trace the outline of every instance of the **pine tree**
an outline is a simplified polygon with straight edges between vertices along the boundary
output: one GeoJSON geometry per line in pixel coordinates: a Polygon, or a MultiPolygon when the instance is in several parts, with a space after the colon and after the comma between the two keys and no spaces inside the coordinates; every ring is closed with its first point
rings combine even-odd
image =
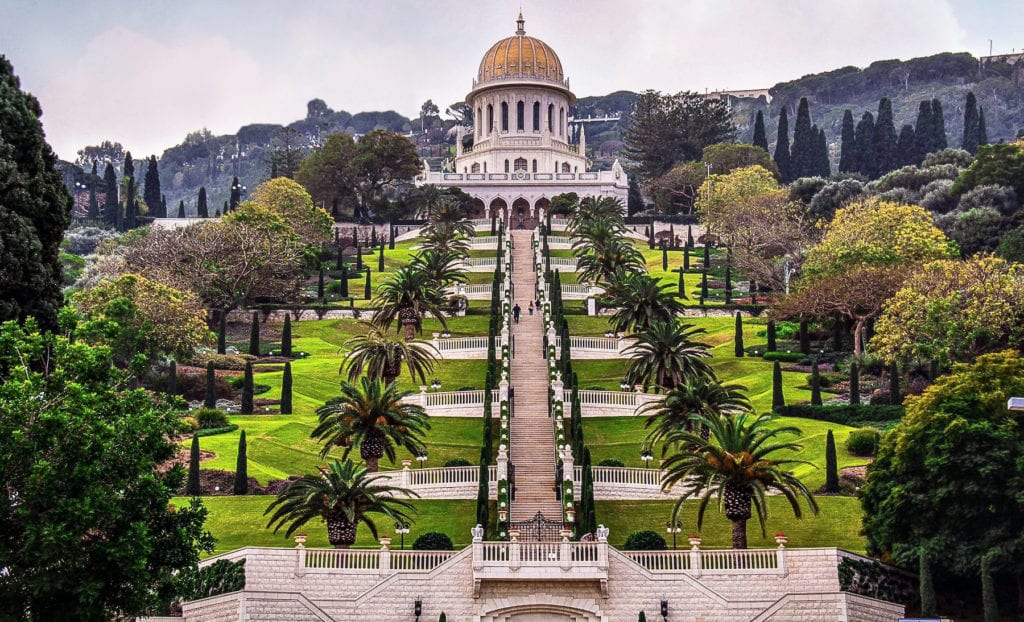
{"type": "Polygon", "coordinates": [[[829,428],[826,439],[825,456],[826,477],[825,481],[824,492],[829,493],[839,493],[839,478],[837,452],[833,431],[829,428]]]}
{"type": "Polygon", "coordinates": [[[879,102],[878,115],[875,121],[874,142],[874,177],[880,177],[898,167],[897,146],[897,138],[894,124],[892,106],[890,99],[883,97],[879,102]]]}
{"type": "Polygon", "coordinates": [[[802,320],[799,324],[799,339],[801,352],[805,355],[809,355],[810,351],[809,330],[808,321],[802,320]]]}
{"type": "Polygon", "coordinates": [[[169,365],[167,391],[167,395],[174,396],[177,394],[177,377],[176,362],[172,360],[169,365]]]}
{"type": "Polygon", "coordinates": [[[240,433],[238,444],[234,485],[234,495],[244,495],[248,494],[247,456],[246,433],[244,429],[240,433]]]}
{"type": "Polygon", "coordinates": [[[914,128],[911,124],[904,124],[901,129],[897,142],[897,158],[899,166],[908,166],[915,165],[915,152],[916,140],[914,128]]]}
{"type": "Polygon", "coordinates": [[[201,186],[199,190],[197,202],[197,217],[202,218],[209,218],[209,214],[207,202],[207,195],[205,186],[201,186]]]}
{"type": "Polygon", "coordinates": [[[184,202],[182,199],[179,203],[178,209],[178,213],[177,217],[182,219],[186,218],[186,213],[185,209],[184,202]]]}
{"type": "Polygon", "coordinates": [[[341,272],[339,293],[341,298],[344,299],[349,297],[349,288],[348,284],[349,278],[347,264],[341,264],[340,268],[341,272]]]}
{"type": "Polygon", "coordinates": [[[380,244],[378,258],[378,273],[383,273],[385,269],[384,262],[384,244],[380,244]]]}
{"type": "Polygon", "coordinates": [[[821,389],[820,384],[820,376],[819,367],[817,361],[815,360],[812,365],[811,392],[811,405],[818,406],[822,405],[821,389]]]}
{"type": "Polygon", "coordinates": [[[226,354],[226,322],[227,312],[224,310],[218,310],[219,318],[217,336],[217,353],[221,355],[226,354]]]}
{"type": "Polygon", "coordinates": [[[290,362],[286,362],[284,368],[282,379],[282,383],[280,403],[280,414],[292,414],[292,387],[293,383],[292,372],[290,362]]]}
{"type": "Polygon", "coordinates": [[[194,433],[191,444],[188,475],[186,489],[186,496],[200,496],[200,448],[198,435],[194,433]]]}
{"type": "Polygon", "coordinates": [[[735,314],[734,352],[736,358],[741,358],[745,356],[743,333],[742,314],[738,310],[735,314]]]}
{"type": "Polygon", "coordinates": [[[238,177],[233,177],[230,192],[230,196],[228,206],[228,211],[232,211],[236,209],[241,200],[241,186],[238,177]]]}
{"type": "Polygon", "coordinates": [[[966,151],[972,154],[976,154],[979,143],[978,136],[979,122],[977,101],[976,97],[972,91],[968,91],[966,95],[966,100],[964,108],[963,134],[962,139],[961,148],[966,151]]]}
{"type": "Polygon", "coordinates": [[[761,147],[767,153],[769,153],[769,148],[766,136],[763,113],[760,109],[756,113],[752,143],[754,146],[761,147]]]}
{"type": "Polygon", "coordinates": [[[889,373],[890,387],[889,392],[890,400],[890,404],[897,405],[901,403],[900,394],[900,380],[899,371],[897,363],[894,362],[890,364],[889,373]]]}
{"type": "Polygon", "coordinates": [[[260,337],[259,314],[255,310],[252,314],[250,335],[249,354],[256,357],[260,356],[260,337]]]}
{"type": "Polygon", "coordinates": [[[859,163],[856,158],[857,154],[855,143],[855,131],[853,115],[851,109],[846,109],[842,120],[840,160],[838,169],[840,173],[851,173],[859,170],[859,163]]]}
{"type": "Polygon", "coordinates": [[[285,313],[284,323],[282,331],[280,355],[284,357],[292,357],[292,340],[290,315],[285,313]]]}
{"type": "Polygon", "coordinates": [[[930,152],[940,151],[948,147],[943,110],[941,103],[937,98],[931,100],[931,116],[933,136],[932,139],[932,147],[930,152]]]}
{"type": "Polygon", "coordinates": [[[147,168],[144,179],[144,183],[143,200],[149,208],[151,216],[158,218],[166,217],[166,213],[162,212],[162,195],[156,157],[152,154],[148,161],[147,168]]]}
{"type": "Polygon", "coordinates": [[[105,197],[103,211],[103,217],[106,222],[115,227],[119,219],[118,215],[120,207],[118,196],[118,186],[116,174],[113,164],[108,162],[105,168],[103,180],[104,180],[105,197]]]}
{"type": "Polygon", "coordinates": [[[986,122],[983,108],[979,105],[978,110],[978,147],[990,144],[989,143],[986,122]]]}
{"type": "Polygon", "coordinates": [[[855,159],[858,164],[858,172],[870,179],[872,178],[875,170],[874,127],[874,118],[870,112],[864,112],[861,119],[858,123],[855,130],[855,140],[856,154],[855,159]]]}
{"type": "Polygon", "coordinates": [[[321,267],[319,271],[318,278],[318,298],[321,303],[324,301],[325,296],[325,292],[324,269],[321,267]]]}
{"type": "Polygon", "coordinates": [[[938,618],[937,602],[931,566],[926,548],[923,545],[919,550],[919,587],[921,614],[926,617],[933,618],[938,618]]]}
{"type": "Polygon", "coordinates": [[[789,136],[788,135],[788,115],[786,107],[784,105],[780,111],[778,127],[777,141],[773,158],[778,168],[782,181],[787,183],[793,180],[791,168],[789,136]]]}
{"type": "Polygon", "coordinates": [[[857,362],[852,362],[850,366],[849,375],[849,403],[852,405],[856,405],[860,403],[859,378],[859,368],[857,362]]]}
{"type": "Polygon", "coordinates": [[[799,102],[793,137],[790,160],[790,175],[792,179],[810,176],[814,175],[813,156],[815,137],[816,132],[812,132],[812,125],[809,112],[809,105],[806,97],[802,97],[799,102]]]}
{"type": "Polygon", "coordinates": [[[931,152],[932,148],[932,137],[934,133],[932,118],[932,109],[929,100],[922,100],[920,104],[915,126],[914,158],[913,165],[919,165],[927,154],[931,152]]]}
{"type": "Polygon", "coordinates": [[[772,352],[777,350],[777,339],[776,328],[774,320],[768,320],[767,325],[767,342],[766,351],[772,352]]]}
{"type": "Polygon", "coordinates": [[[774,361],[773,365],[772,388],[772,410],[775,411],[785,406],[785,401],[783,391],[782,375],[781,366],[779,361],[774,361]]]}
{"type": "Polygon", "coordinates": [[[364,299],[369,301],[372,297],[372,289],[371,270],[367,266],[366,271],[364,287],[364,299]]]}
{"type": "Polygon", "coordinates": [[[216,408],[216,403],[215,381],[216,377],[213,361],[207,362],[204,406],[206,408],[216,408]]]}
{"type": "Polygon", "coordinates": [[[240,414],[253,414],[254,407],[253,402],[254,389],[253,376],[253,369],[251,361],[247,361],[245,367],[241,397],[240,414]]]}

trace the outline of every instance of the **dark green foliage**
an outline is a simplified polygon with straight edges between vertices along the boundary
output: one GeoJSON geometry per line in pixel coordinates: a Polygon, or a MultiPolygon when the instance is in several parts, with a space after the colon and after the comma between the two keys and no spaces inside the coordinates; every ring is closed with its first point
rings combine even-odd
{"type": "Polygon", "coordinates": [[[724,294],[725,300],[725,304],[731,304],[731,263],[729,263],[727,258],[727,262],[725,268],[724,294]]]}
{"type": "Polygon", "coordinates": [[[667,545],[665,539],[659,533],[652,530],[640,530],[629,534],[623,546],[623,550],[633,551],[642,550],[665,550],[667,545]]]}
{"type": "Polygon", "coordinates": [[[927,99],[920,102],[915,128],[914,157],[913,164],[920,164],[923,160],[925,156],[933,151],[932,140],[934,133],[932,119],[932,111],[930,103],[927,99]]]}
{"type": "Polygon", "coordinates": [[[809,328],[807,320],[802,320],[799,324],[799,333],[800,351],[805,355],[810,355],[810,349],[809,328]]]}
{"type": "Polygon", "coordinates": [[[668,256],[667,245],[663,243],[662,250],[662,271],[668,271],[668,256]]]}
{"type": "Polygon", "coordinates": [[[245,586],[245,558],[235,562],[223,559],[201,568],[189,568],[179,574],[177,581],[177,596],[181,601],[186,602],[211,597],[242,590],[245,586]]]}
{"type": "Polygon", "coordinates": [[[176,395],[177,391],[177,377],[176,362],[172,360],[169,365],[169,368],[167,382],[167,395],[172,396],[176,395]]]}
{"type": "Polygon", "coordinates": [[[241,394],[241,401],[240,414],[252,414],[254,409],[253,400],[254,389],[253,384],[253,372],[252,363],[247,360],[244,373],[244,382],[241,394]]]}
{"type": "Polygon", "coordinates": [[[987,127],[983,107],[979,106],[978,109],[978,143],[979,147],[989,143],[987,131],[987,127]]]}
{"type": "Polygon", "coordinates": [[[641,610],[638,615],[638,617],[637,622],[647,622],[646,616],[644,611],[641,610]]]}
{"type": "Polygon", "coordinates": [[[915,140],[916,142],[914,127],[909,124],[904,124],[901,129],[897,142],[896,152],[897,156],[898,166],[902,167],[915,165],[915,140]]]}
{"type": "Polygon", "coordinates": [[[57,311],[63,304],[61,263],[59,259],[60,245],[69,222],[72,198],[63,183],[61,174],[55,170],[56,158],[46,141],[39,120],[41,110],[35,98],[20,90],[20,83],[6,57],[0,55],[0,179],[0,321],[12,320],[21,321],[30,316],[35,317],[43,330],[57,329],[57,311]]]}
{"type": "Polygon", "coordinates": [[[379,249],[378,260],[378,272],[383,273],[385,269],[384,262],[384,246],[385,245],[381,244],[379,249]]]}
{"type": "Polygon", "coordinates": [[[827,140],[823,127],[817,130],[815,138],[813,155],[815,175],[819,176],[826,179],[831,176],[831,165],[827,140]]]}
{"type": "Polygon", "coordinates": [[[439,617],[439,618],[438,622],[447,622],[447,620],[446,615],[444,611],[442,611],[439,617]]]}
{"type": "Polygon", "coordinates": [[[209,218],[209,214],[207,200],[207,194],[204,186],[201,186],[199,190],[197,201],[197,217],[202,218],[209,218]]]}
{"type": "Polygon", "coordinates": [[[118,184],[115,170],[112,162],[107,162],[104,172],[103,183],[105,193],[105,197],[103,209],[103,219],[109,224],[116,227],[119,217],[118,184]]]}
{"type": "Polygon", "coordinates": [[[790,179],[813,176],[815,174],[813,160],[814,143],[816,138],[816,132],[812,132],[812,125],[809,110],[809,105],[806,97],[802,97],[799,102],[794,128],[790,159],[790,179]]]}
{"type": "Polygon", "coordinates": [[[293,410],[292,403],[292,372],[290,362],[286,362],[284,368],[282,379],[282,384],[280,404],[280,414],[292,414],[293,410]]]}
{"type": "Polygon", "coordinates": [[[178,218],[186,218],[186,213],[185,209],[184,202],[182,199],[179,203],[177,215],[178,218]]]}
{"type": "Polygon", "coordinates": [[[765,130],[763,112],[759,109],[756,114],[754,128],[752,144],[755,146],[761,147],[767,153],[769,149],[765,130]]]}
{"type": "Polygon", "coordinates": [[[737,311],[735,315],[734,351],[735,357],[740,358],[745,356],[743,335],[742,312],[737,311]]]}
{"type": "Polygon", "coordinates": [[[366,269],[363,298],[368,300],[372,298],[372,282],[371,271],[368,266],[366,269]]]}
{"type": "Polygon", "coordinates": [[[981,576],[982,596],[983,616],[984,622],[1000,622],[1001,620],[995,589],[995,583],[993,577],[991,555],[985,555],[982,560],[981,565],[981,576]]]}
{"type": "Polygon", "coordinates": [[[450,551],[454,549],[451,539],[447,534],[439,532],[428,532],[417,537],[412,546],[412,550],[445,551],[450,551]]]}
{"type": "Polygon", "coordinates": [[[255,310],[252,314],[250,334],[249,354],[253,356],[260,356],[261,351],[260,338],[260,333],[259,314],[255,310]]]}
{"type": "Polygon", "coordinates": [[[822,406],[820,374],[817,360],[812,365],[811,394],[811,404],[815,406],[822,406]]]}
{"type": "Polygon", "coordinates": [[[933,580],[932,569],[927,550],[924,546],[919,549],[919,562],[918,569],[919,583],[920,605],[922,616],[933,618],[938,617],[937,601],[935,589],[933,580]]]}
{"type": "MultiPolygon", "coordinates": [[[[685,268],[679,271],[678,281],[677,286],[677,296],[687,300],[688,296],[686,292],[685,279],[685,268]]],[[[684,257],[688,256],[688,252],[684,250],[684,257]]]]}
{"type": "Polygon", "coordinates": [[[859,375],[859,365],[855,362],[850,363],[849,378],[849,403],[852,405],[860,405],[859,375]]]}
{"type": "Polygon", "coordinates": [[[878,115],[876,119],[874,130],[874,177],[879,177],[899,167],[897,151],[897,137],[893,117],[892,104],[888,97],[884,97],[879,102],[878,115]]]}
{"type": "Polygon", "coordinates": [[[286,313],[282,330],[280,355],[286,357],[292,357],[292,340],[290,314],[286,313]]]}
{"type": "Polygon", "coordinates": [[[804,360],[807,356],[800,352],[780,351],[773,351],[771,352],[765,352],[762,356],[763,360],[768,361],[777,361],[790,363],[804,360]]]}
{"type": "Polygon", "coordinates": [[[224,411],[213,408],[208,408],[204,407],[194,412],[193,415],[201,429],[209,429],[223,427],[229,424],[229,420],[227,415],[224,411]]]}
{"type": "Polygon", "coordinates": [[[147,162],[147,167],[144,179],[144,184],[143,199],[149,208],[149,214],[154,217],[166,217],[166,214],[162,212],[162,202],[160,181],[157,166],[157,161],[154,154],[147,162]]]}
{"type": "Polygon", "coordinates": [[[216,408],[216,395],[215,391],[216,377],[213,362],[211,361],[207,363],[206,376],[206,384],[204,404],[204,408],[216,408]]]}
{"type": "Polygon", "coordinates": [[[859,163],[856,159],[857,154],[855,144],[855,127],[851,109],[846,109],[843,116],[841,134],[841,149],[838,169],[840,173],[851,173],[859,170],[859,163]]]}
{"type": "Polygon", "coordinates": [[[880,433],[875,428],[866,428],[851,432],[846,443],[846,448],[849,453],[855,456],[866,457],[873,456],[876,452],[880,439],[880,433]]]}
{"type": "Polygon", "coordinates": [[[349,297],[349,276],[347,264],[342,263],[340,268],[341,272],[339,279],[340,286],[339,289],[339,296],[344,299],[349,297]]]}
{"type": "Polygon", "coordinates": [[[134,163],[130,152],[126,150],[122,172],[122,177],[121,182],[125,189],[123,196],[123,208],[119,209],[118,214],[118,220],[116,227],[119,231],[123,231],[127,230],[125,223],[135,201],[136,193],[134,170],[134,163]]]}
{"type": "Polygon", "coordinates": [[[890,364],[889,371],[889,396],[890,404],[896,405],[902,403],[902,400],[900,396],[900,376],[898,366],[895,362],[890,364]]]}
{"type": "Polygon", "coordinates": [[[778,129],[777,140],[773,158],[778,168],[781,180],[788,183],[794,179],[791,168],[789,135],[788,132],[788,114],[787,109],[784,105],[780,111],[780,116],[778,124],[778,129]]]}
{"type": "Polygon", "coordinates": [[[683,258],[683,264],[682,268],[683,272],[688,272],[690,269],[690,264],[689,249],[692,248],[688,245],[687,247],[684,247],[683,258]]]}
{"type": "Polygon", "coordinates": [[[1012,187],[1020,201],[1024,196],[1024,149],[1015,145],[998,144],[979,147],[977,156],[972,164],[957,179],[950,192],[955,196],[960,196],[980,186],[992,185],[1012,187]]]}
{"type": "Polygon", "coordinates": [[[774,412],[785,406],[785,402],[783,390],[782,375],[781,366],[779,361],[775,361],[773,365],[772,388],[772,408],[774,412]]]}
{"type": "MultiPolygon", "coordinates": [[[[95,183],[89,183],[89,193],[88,214],[87,216],[89,220],[98,221],[100,218],[100,212],[95,189],[95,183]]],[[[95,164],[94,166],[94,172],[95,170],[95,164]]]]}
{"type": "Polygon", "coordinates": [[[932,142],[932,148],[931,152],[940,151],[948,147],[943,110],[941,103],[936,97],[931,100],[931,114],[932,142]]]}
{"type": "Polygon", "coordinates": [[[621,461],[616,459],[612,459],[608,458],[610,459],[605,459],[599,462],[597,466],[606,467],[625,467],[625,464],[621,461]]]}
{"type": "Polygon", "coordinates": [[[837,451],[833,432],[830,428],[827,432],[825,454],[825,458],[826,478],[824,488],[824,492],[829,493],[835,493],[839,492],[839,477],[837,451]]]}
{"type": "Polygon", "coordinates": [[[776,326],[774,320],[769,320],[767,323],[767,327],[766,331],[767,335],[767,343],[766,348],[768,352],[773,352],[777,350],[777,339],[776,326]]]}
{"type": "Polygon", "coordinates": [[[871,405],[865,404],[851,405],[830,405],[814,406],[807,404],[798,404],[781,407],[773,410],[777,414],[789,417],[797,417],[848,425],[856,425],[867,422],[895,421],[901,419],[904,413],[904,407],[900,405],[871,405]]]}
{"type": "Polygon", "coordinates": [[[321,267],[318,274],[318,299],[322,302],[325,296],[325,270],[321,267]]]}
{"type": "Polygon", "coordinates": [[[643,198],[640,187],[635,175],[629,176],[629,183],[627,197],[627,214],[631,215],[644,210],[644,205],[643,198]]]}
{"type": "Polygon", "coordinates": [[[247,458],[246,431],[242,430],[239,437],[237,453],[236,468],[234,486],[234,495],[244,495],[248,494],[247,458]]]}
{"type": "Polygon", "coordinates": [[[241,200],[241,190],[242,186],[238,178],[239,177],[233,177],[230,192],[230,196],[228,206],[228,211],[232,211],[236,209],[241,200]]]}
{"type": "Polygon", "coordinates": [[[190,454],[187,483],[185,492],[187,496],[196,496],[200,494],[200,450],[199,437],[193,434],[190,450],[190,454]]]}
{"type": "Polygon", "coordinates": [[[688,224],[687,229],[687,246],[691,251],[695,246],[694,239],[692,233],[692,226],[688,224]]]}
{"type": "Polygon", "coordinates": [[[443,466],[447,468],[448,467],[461,467],[472,466],[471,462],[465,458],[457,457],[446,461],[443,466]]]}
{"type": "Polygon", "coordinates": [[[979,124],[978,107],[976,97],[972,91],[967,91],[964,109],[963,134],[961,144],[962,149],[976,155],[979,144],[979,124]]]}
{"type": "Polygon", "coordinates": [[[479,474],[476,518],[477,523],[487,529],[489,525],[489,464],[481,459],[479,474]]]}
{"type": "Polygon", "coordinates": [[[354,247],[355,245],[355,250],[356,264],[355,268],[356,272],[361,272],[363,269],[362,250],[359,244],[358,239],[354,231],[353,236],[355,240],[354,247]]]}
{"type": "Polygon", "coordinates": [[[872,180],[876,169],[874,162],[875,149],[874,144],[874,119],[872,113],[865,111],[855,129],[855,154],[854,158],[858,166],[857,172],[872,180]]]}
{"type": "Polygon", "coordinates": [[[226,326],[227,312],[224,310],[219,310],[218,313],[219,317],[217,335],[217,353],[223,355],[226,353],[226,326]]]}

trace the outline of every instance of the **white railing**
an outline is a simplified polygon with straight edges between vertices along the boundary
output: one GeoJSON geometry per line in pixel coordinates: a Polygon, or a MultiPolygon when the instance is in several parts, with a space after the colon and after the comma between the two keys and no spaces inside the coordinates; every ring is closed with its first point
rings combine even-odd
{"type": "Polygon", "coordinates": [[[524,567],[560,566],[565,567],[595,567],[607,561],[602,559],[601,548],[607,549],[607,542],[526,542],[489,541],[474,544],[479,555],[474,561],[474,566],[507,566],[511,563],[524,567]]]}
{"type": "Polygon", "coordinates": [[[490,272],[495,270],[498,266],[498,261],[496,257],[471,257],[465,258],[452,266],[457,270],[462,270],[470,272],[490,272]]]}
{"type": "Polygon", "coordinates": [[[371,569],[375,570],[380,568],[380,558],[379,551],[375,549],[349,549],[345,550],[333,549],[305,549],[305,568],[324,569],[357,569],[364,570],[371,569]]]}
{"type": "Polygon", "coordinates": [[[663,550],[661,551],[621,551],[625,556],[634,562],[650,571],[667,572],[691,571],[691,558],[690,551],[671,551],[663,550]]]}
{"type": "Polygon", "coordinates": [[[552,257],[550,260],[550,265],[553,270],[557,269],[563,272],[576,272],[577,260],[574,258],[558,258],[552,257]]]}
{"type": "Polygon", "coordinates": [[[459,552],[457,551],[395,551],[391,550],[390,569],[394,570],[409,571],[429,571],[446,562],[459,552]]]}
{"type": "MultiPolygon", "coordinates": [[[[570,348],[574,351],[580,349],[595,350],[611,352],[620,352],[623,346],[623,340],[617,338],[601,337],[570,336],[570,348]]],[[[561,336],[556,337],[556,347],[561,348],[561,336]]]]}
{"type": "Polygon", "coordinates": [[[581,405],[585,405],[592,406],[596,405],[609,406],[625,406],[634,407],[638,405],[638,396],[644,396],[648,394],[634,392],[591,390],[579,390],[579,396],[581,405]]]}
{"type": "Polygon", "coordinates": [[[489,344],[489,337],[482,336],[476,337],[460,337],[439,339],[435,339],[431,342],[436,349],[441,353],[458,351],[459,350],[472,350],[487,349],[489,344]]]}
{"type": "Polygon", "coordinates": [[[571,250],[573,246],[572,240],[568,237],[564,236],[548,236],[548,248],[552,250],[571,250]]]}
{"type": "MultiPolygon", "coordinates": [[[[463,406],[483,406],[485,398],[485,390],[465,390],[467,391],[427,392],[421,393],[426,407],[463,406]]],[[[491,395],[492,401],[496,403],[499,398],[498,390],[492,390],[491,395]]],[[[413,394],[412,398],[417,397],[413,394]]]]}
{"type": "Polygon", "coordinates": [[[476,484],[479,480],[479,467],[471,466],[463,467],[446,467],[411,469],[403,476],[408,478],[407,486],[427,486],[451,484],[476,484]]]}
{"type": "Polygon", "coordinates": [[[479,248],[496,249],[500,241],[500,237],[496,235],[492,236],[488,235],[489,236],[478,236],[467,239],[471,248],[479,248]]]}
{"type": "Polygon", "coordinates": [[[740,550],[736,549],[712,550],[692,549],[688,551],[620,551],[627,558],[650,571],[665,572],[681,572],[705,574],[776,574],[785,572],[785,564],[783,560],[786,549],[752,549],[740,550]]]}
{"type": "MultiPolygon", "coordinates": [[[[632,467],[610,467],[592,466],[592,472],[594,484],[614,484],[627,486],[652,488],[660,490],[662,473],[660,469],[656,469],[632,467]]],[[[582,481],[583,467],[574,466],[574,482],[578,487],[582,481]]]]}
{"type": "Polygon", "coordinates": [[[556,217],[551,217],[551,226],[552,230],[561,231],[565,230],[568,223],[568,219],[564,218],[556,217]]]}

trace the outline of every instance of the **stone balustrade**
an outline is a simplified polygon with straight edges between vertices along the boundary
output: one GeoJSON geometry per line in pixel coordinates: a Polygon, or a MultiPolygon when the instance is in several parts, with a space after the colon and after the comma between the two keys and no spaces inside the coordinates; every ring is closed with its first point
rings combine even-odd
{"type": "Polygon", "coordinates": [[[432,339],[430,343],[435,349],[441,359],[477,359],[486,358],[489,344],[489,337],[485,336],[463,337],[453,337],[441,338],[439,333],[433,333],[432,339]]]}
{"type": "Polygon", "coordinates": [[[474,272],[493,272],[498,266],[498,259],[495,257],[467,257],[452,265],[457,271],[474,272]]]}
{"type": "Polygon", "coordinates": [[[477,236],[467,239],[470,249],[475,250],[496,250],[501,240],[501,237],[496,235],[489,235],[487,236],[477,236]]]}
{"type": "MultiPolygon", "coordinates": [[[[608,359],[629,358],[624,353],[635,342],[631,339],[608,337],[576,336],[570,336],[570,348],[574,359],[608,359]]],[[[561,337],[555,337],[555,346],[560,352],[561,344],[561,337]]]]}

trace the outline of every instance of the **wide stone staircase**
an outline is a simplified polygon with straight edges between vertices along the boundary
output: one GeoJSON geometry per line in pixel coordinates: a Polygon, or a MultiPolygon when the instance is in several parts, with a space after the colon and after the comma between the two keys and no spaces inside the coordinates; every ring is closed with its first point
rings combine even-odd
{"type": "Polygon", "coordinates": [[[555,490],[555,451],[553,425],[549,415],[549,399],[546,362],[543,357],[543,317],[537,309],[531,317],[527,310],[535,291],[536,283],[530,239],[531,231],[513,230],[511,234],[514,243],[512,281],[516,295],[513,305],[517,302],[523,310],[518,324],[513,323],[511,332],[514,342],[514,356],[511,363],[510,383],[514,390],[513,415],[510,427],[511,457],[515,475],[515,498],[511,505],[511,522],[532,520],[539,511],[548,520],[561,521],[562,511],[555,490]]]}

